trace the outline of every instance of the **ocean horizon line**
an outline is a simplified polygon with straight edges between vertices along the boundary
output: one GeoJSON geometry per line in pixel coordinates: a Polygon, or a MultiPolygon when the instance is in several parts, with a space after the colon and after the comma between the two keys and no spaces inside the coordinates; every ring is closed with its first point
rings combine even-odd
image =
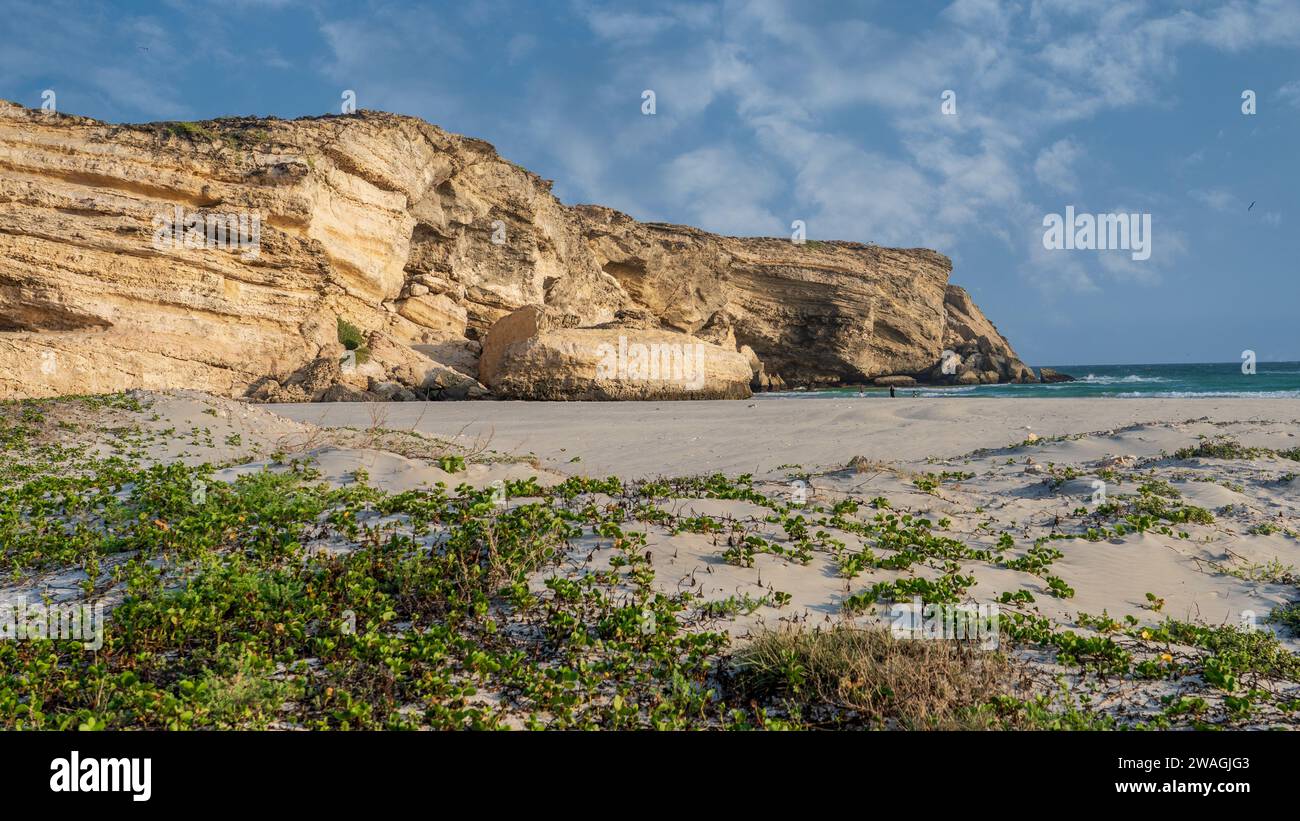
{"type": "MultiPolygon", "coordinates": [[[[1149,367],[1190,367],[1227,365],[1240,368],[1241,359],[1218,362],[1140,362],[1118,363],[1066,364],[1047,364],[1030,366],[1036,368],[1044,367],[1055,370],[1098,368],[1149,367]]],[[[1257,359],[1255,364],[1286,365],[1291,364],[1300,365],[1300,360],[1277,360],[1257,359]]]]}

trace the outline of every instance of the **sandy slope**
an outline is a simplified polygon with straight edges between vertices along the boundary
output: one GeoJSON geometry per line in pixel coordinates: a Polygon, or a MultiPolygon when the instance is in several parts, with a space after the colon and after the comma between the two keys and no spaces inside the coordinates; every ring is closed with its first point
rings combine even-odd
{"type": "MultiPolygon", "coordinates": [[[[1185,420],[1204,417],[1216,422],[1269,419],[1292,423],[1290,432],[1299,432],[1300,400],[1184,399],[1123,400],[1101,399],[821,399],[757,398],[753,400],[644,403],[548,403],[502,402],[388,404],[386,424],[395,429],[411,428],[443,437],[492,435],[492,446],[502,451],[536,455],[549,467],[568,472],[629,478],[711,472],[766,474],[785,464],[839,467],[855,454],[886,461],[914,461],[933,456],[948,458],[982,447],[997,447],[1024,440],[1030,431],[1044,437],[1110,429],[1143,422],[1185,420]]],[[[368,427],[370,414],[366,404],[342,403],[267,406],[288,418],[330,426],[368,427]]]]}

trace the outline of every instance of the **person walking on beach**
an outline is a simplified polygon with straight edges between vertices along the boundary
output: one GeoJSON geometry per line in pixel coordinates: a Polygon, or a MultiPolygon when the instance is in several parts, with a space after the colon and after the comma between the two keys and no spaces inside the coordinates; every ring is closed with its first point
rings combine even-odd
{"type": "Polygon", "coordinates": [[[894,386],[890,386],[889,390],[889,394],[891,398],[895,398],[896,394],[894,386]]]}

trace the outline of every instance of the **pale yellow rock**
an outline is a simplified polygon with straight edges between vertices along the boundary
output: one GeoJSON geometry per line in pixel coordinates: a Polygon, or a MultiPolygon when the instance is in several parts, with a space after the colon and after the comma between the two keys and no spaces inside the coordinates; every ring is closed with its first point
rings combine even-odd
{"type": "Polygon", "coordinates": [[[750,396],[751,366],[743,354],[678,332],[634,327],[557,328],[546,311],[530,305],[502,319],[488,333],[481,362],[481,378],[494,394],[504,398],[554,400],[660,400],[744,398],[750,396]]]}
{"type": "MultiPolygon", "coordinates": [[[[297,396],[295,374],[340,356],[335,321],[343,316],[366,334],[383,332],[400,344],[457,350],[457,370],[474,372],[478,344],[496,322],[527,305],[544,306],[558,346],[603,333],[567,335],[567,331],[640,324],[707,343],[719,395],[734,395],[732,365],[739,361],[759,387],[809,386],[931,371],[947,341],[984,349],[977,369],[1013,380],[1028,371],[969,299],[953,296],[949,260],[939,253],[836,242],[795,244],[783,239],[721,237],[683,226],[645,224],[599,206],[567,207],[551,194],[549,182],[499,157],[492,146],[409,117],[371,112],[294,120],[235,118],[192,124],[117,125],[32,110],[0,101],[0,399],[145,388],[193,388],[230,396],[270,385],[259,396],[297,396]],[[180,216],[257,225],[256,242],[231,248],[168,243],[167,223],[180,216]]],[[[578,390],[623,396],[644,393],[592,387],[580,381],[578,390]]],[[[535,374],[537,385],[562,386],[568,379],[535,374]]],[[[552,361],[541,343],[534,364],[552,361]]]]}
{"type": "Polygon", "coordinates": [[[489,331],[483,342],[483,347],[479,362],[479,381],[490,388],[496,383],[508,348],[516,343],[534,338],[546,327],[547,319],[545,307],[532,305],[523,307],[497,320],[489,331]]]}
{"type": "Polygon", "coordinates": [[[468,398],[481,396],[486,392],[475,380],[431,358],[423,352],[413,348],[381,332],[376,332],[369,337],[368,346],[372,363],[382,368],[382,378],[398,385],[415,388],[433,398],[468,398]]]}
{"type": "Polygon", "coordinates": [[[467,324],[467,313],[465,308],[457,304],[446,294],[424,294],[413,296],[398,303],[398,313],[403,317],[422,327],[435,331],[443,338],[463,337],[467,324]]]}
{"type": "Polygon", "coordinates": [[[382,332],[377,332],[370,335],[367,342],[369,353],[369,363],[380,368],[380,373],[374,376],[378,379],[386,378],[404,385],[421,385],[430,371],[435,367],[436,363],[428,357],[382,332]]]}
{"type": "Polygon", "coordinates": [[[578,206],[586,221],[584,229],[603,269],[617,279],[630,296],[669,326],[684,332],[697,333],[720,314],[738,342],[749,346],[764,364],[766,373],[778,375],[791,385],[866,380],[886,374],[927,372],[938,360],[945,326],[944,295],[951,264],[947,257],[926,249],[893,249],[848,242],[794,243],[785,238],[725,238],[685,226],[639,223],[622,213],[596,206],[578,206]]]}

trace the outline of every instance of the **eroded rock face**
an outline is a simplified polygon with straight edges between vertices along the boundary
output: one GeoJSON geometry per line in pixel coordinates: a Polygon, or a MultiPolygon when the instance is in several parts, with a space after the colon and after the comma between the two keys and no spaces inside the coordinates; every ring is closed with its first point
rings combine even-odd
{"type": "Polygon", "coordinates": [[[638,223],[622,213],[595,206],[579,206],[585,233],[602,269],[618,280],[633,300],[661,319],[665,326],[687,333],[707,333],[711,327],[725,328],[740,345],[748,345],[762,362],[766,373],[792,385],[867,381],[878,375],[926,372],[937,359],[944,334],[944,293],[952,263],[944,256],[925,249],[895,249],[844,242],[810,242],[798,245],[787,239],[722,237],[685,226],[638,223]]]}
{"type": "Polygon", "coordinates": [[[376,114],[296,120],[230,119],[187,128],[163,125],[118,126],[0,104],[0,396],[32,396],[141,387],[191,387],[231,396],[269,377],[282,384],[319,358],[338,355],[336,317],[344,317],[366,334],[380,331],[408,345],[432,346],[467,340],[519,305],[545,301],[582,322],[608,321],[627,298],[590,256],[575,219],[539,178],[499,158],[490,145],[448,133],[414,118],[376,114]],[[256,252],[157,243],[159,221],[166,228],[177,208],[186,216],[258,215],[261,221],[256,252]]]}
{"type": "Polygon", "coordinates": [[[932,382],[964,385],[1006,382],[1038,382],[1033,370],[1022,362],[1006,340],[960,286],[948,285],[945,291],[945,326],[943,342],[945,352],[951,352],[947,358],[941,353],[939,363],[930,371],[929,378],[932,382]],[[951,360],[945,369],[944,359],[951,360]]]}
{"type": "MultiPolygon", "coordinates": [[[[950,299],[949,260],[938,253],[832,242],[797,245],[782,239],[720,237],[688,227],[638,223],[625,215],[595,206],[566,207],[550,193],[550,183],[499,157],[491,146],[410,117],[372,112],[295,120],[235,118],[196,124],[114,125],[0,103],[0,398],[152,388],[194,388],[224,395],[339,397],[428,388],[428,369],[441,373],[440,396],[476,395],[471,377],[499,358],[487,330],[525,306],[542,306],[549,328],[532,349],[504,360],[515,368],[587,360],[572,346],[605,338],[611,324],[665,335],[663,345],[693,339],[739,358],[717,356],[718,395],[733,395],[734,362],[745,363],[745,383],[758,389],[864,381],[883,375],[929,375],[951,338],[986,357],[978,372],[1017,379],[1019,359],[970,301],[950,299]],[[378,374],[334,371],[343,354],[336,331],[340,316],[369,337],[418,352],[423,358],[378,374]],[[241,218],[249,244],[208,248],[201,228],[241,218]],[[197,242],[186,245],[185,222],[198,218],[197,242]]],[[[494,380],[503,392],[560,398],[571,377],[505,373],[494,380]]],[[[640,392],[584,384],[575,390],[618,398],[640,392]]]]}

